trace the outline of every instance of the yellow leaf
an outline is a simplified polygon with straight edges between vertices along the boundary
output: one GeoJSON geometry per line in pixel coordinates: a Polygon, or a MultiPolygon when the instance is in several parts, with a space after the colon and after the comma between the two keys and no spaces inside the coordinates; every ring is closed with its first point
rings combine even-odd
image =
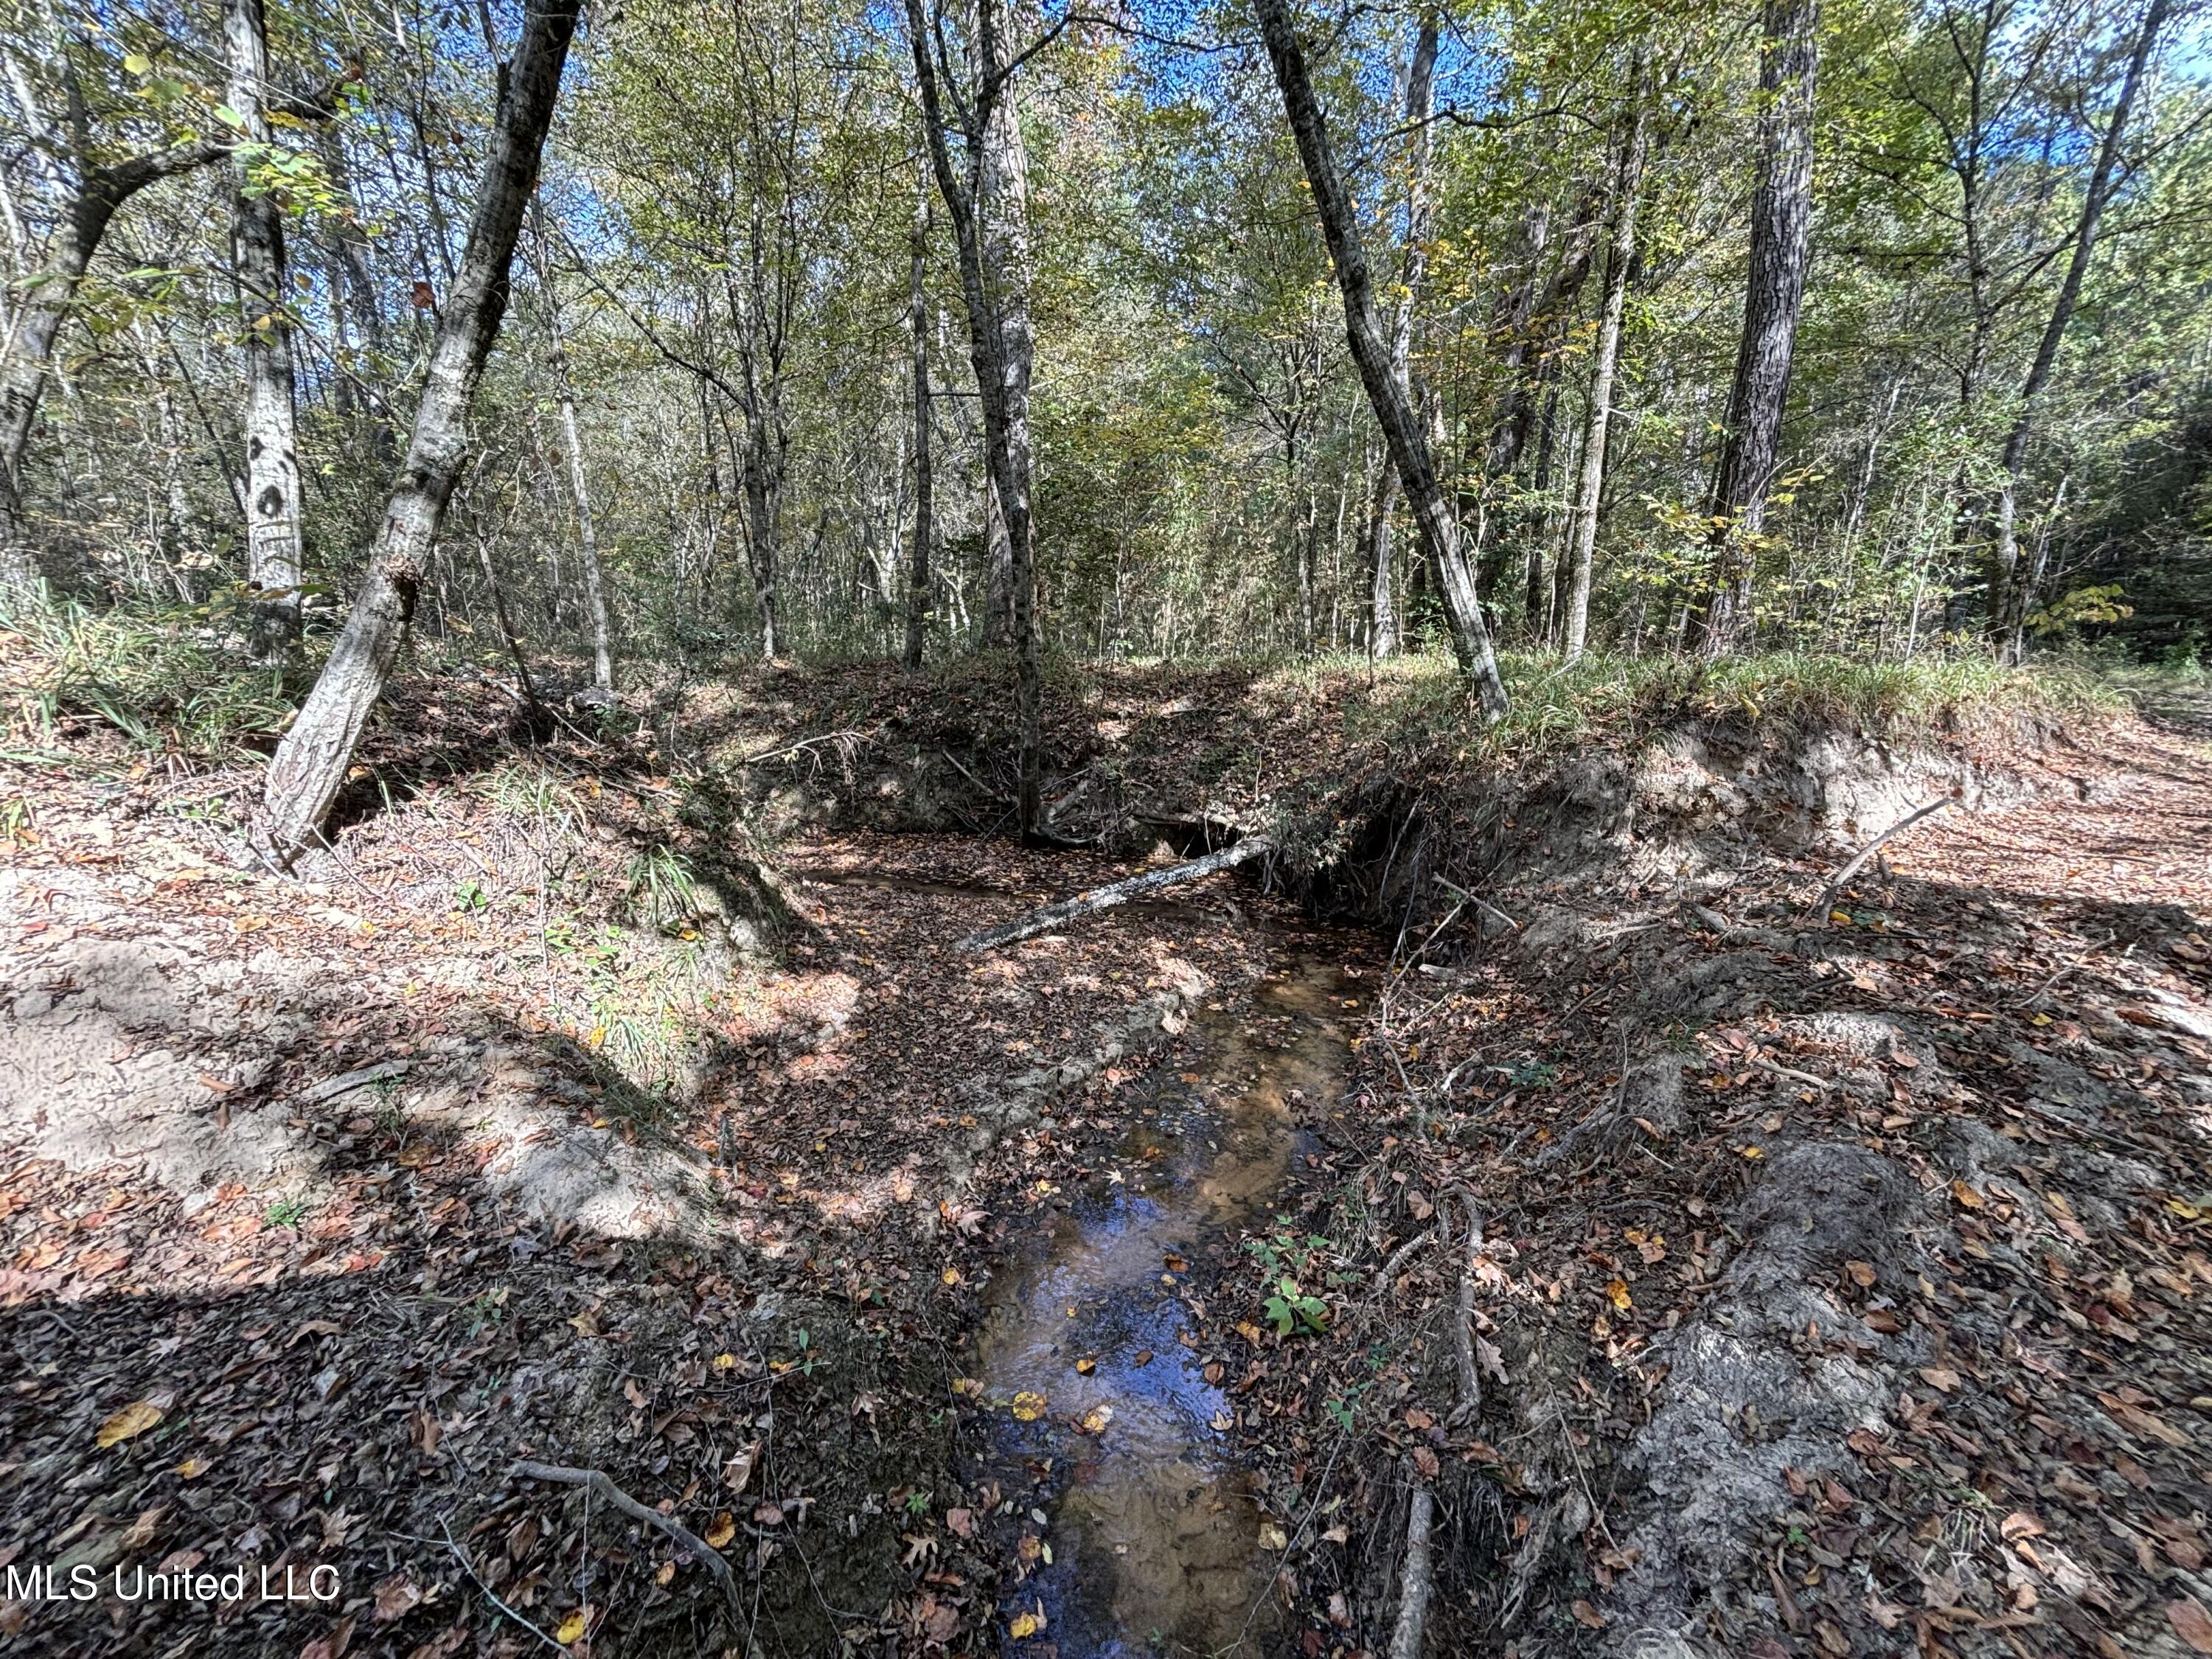
{"type": "Polygon", "coordinates": [[[586,1042],[588,1046],[597,1048],[605,1042],[607,1033],[604,1024],[594,1027],[586,1036],[586,1042]]]}
{"type": "Polygon", "coordinates": [[[1112,1407],[1102,1404],[1092,1408],[1083,1419],[1081,1425],[1085,1432],[1095,1436],[1102,1433],[1110,1422],[1114,1415],[1112,1407]]]}
{"type": "Polygon", "coordinates": [[[944,1283],[950,1286],[958,1286],[963,1281],[963,1277],[957,1267],[948,1266],[943,1269],[941,1276],[944,1283]]]}
{"type": "Polygon", "coordinates": [[[164,1415],[163,1409],[141,1399],[128,1405],[106,1419],[96,1431],[96,1444],[102,1449],[107,1449],[144,1432],[160,1421],[164,1415]]]}
{"type": "Polygon", "coordinates": [[[959,1397],[980,1397],[983,1391],[983,1383],[978,1379],[965,1377],[954,1377],[951,1385],[953,1393],[959,1397]]]}
{"type": "Polygon", "coordinates": [[[192,1480],[205,1473],[210,1464],[207,1458],[196,1454],[176,1467],[174,1472],[185,1480],[192,1480]]]}
{"type": "Polygon", "coordinates": [[[564,1645],[573,1644],[581,1638],[585,1632],[587,1622],[585,1612],[580,1609],[570,1612],[561,1622],[555,1632],[556,1639],[564,1645]]]}
{"type": "Polygon", "coordinates": [[[1024,1390],[1016,1393],[1012,1402],[1012,1415],[1018,1420],[1025,1422],[1036,1421],[1043,1415],[1047,1407],[1046,1395],[1037,1392],[1024,1390]]]}
{"type": "Polygon", "coordinates": [[[1258,1541],[1263,1549],[1280,1551],[1287,1548],[1289,1540],[1286,1534],[1280,1525],[1272,1521],[1266,1521],[1260,1527],[1258,1541]]]}
{"type": "Polygon", "coordinates": [[[719,1371],[727,1371],[736,1369],[738,1363],[735,1355],[730,1352],[726,1352],[716,1354],[713,1362],[714,1369],[719,1371]]]}
{"type": "Polygon", "coordinates": [[[1096,1370],[1097,1364],[1095,1358],[1085,1357],[1078,1359],[1075,1368],[1080,1375],[1091,1375],[1096,1370]]]}
{"type": "Polygon", "coordinates": [[[1765,1157],[1764,1150],[1759,1146],[1747,1145],[1738,1148],[1740,1155],[1748,1160],[1758,1161],[1765,1157]]]}
{"type": "Polygon", "coordinates": [[[725,1511],[717,1515],[705,1535],[705,1540],[710,1547],[720,1549],[727,1545],[735,1535],[736,1525],[732,1512],[725,1511]]]}
{"type": "Polygon", "coordinates": [[[1616,1278],[1609,1281],[1605,1287],[1607,1295],[1617,1310],[1624,1312],[1630,1310],[1634,1306],[1628,1287],[1623,1280],[1616,1278]]]}
{"type": "Polygon", "coordinates": [[[1973,1209],[1984,1207],[1985,1201],[1982,1194],[1963,1179],[1955,1179],[1952,1184],[1952,1192],[1956,1201],[1964,1207],[1973,1209]]]}
{"type": "Polygon", "coordinates": [[[1015,1640],[1026,1639],[1042,1632],[1046,1626],[1046,1620],[1042,1614],[1025,1612],[1016,1616],[1010,1623],[1009,1633],[1015,1640]]]}

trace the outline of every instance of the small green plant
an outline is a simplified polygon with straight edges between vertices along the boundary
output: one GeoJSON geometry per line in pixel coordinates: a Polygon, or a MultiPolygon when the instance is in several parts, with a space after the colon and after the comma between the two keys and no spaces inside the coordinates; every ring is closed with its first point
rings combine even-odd
{"type": "Polygon", "coordinates": [[[270,1205],[264,1213],[264,1219],[270,1226],[288,1230],[295,1230],[310,1208],[308,1200],[303,1196],[278,1200],[270,1205]]]}
{"type": "Polygon", "coordinates": [[[927,1514],[931,1506],[933,1493],[917,1492],[908,1495],[905,1501],[904,1509],[908,1515],[918,1517],[927,1514]]]}
{"type": "Polygon", "coordinates": [[[455,908],[465,915],[477,914],[488,909],[491,901],[489,894],[476,878],[468,878],[459,884],[455,890],[455,908]]]}
{"type": "Polygon", "coordinates": [[[1285,1275],[1277,1281],[1275,1291],[1262,1302],[1262,1315],[1274,1325],[1279,1335],[1288,1336],[1301,1327],[1316,1334],[1324,1329],[1330,1312],[1327,1304],[1322,1299],[1303,1291],[1296,1279],[1285,1275]]]}

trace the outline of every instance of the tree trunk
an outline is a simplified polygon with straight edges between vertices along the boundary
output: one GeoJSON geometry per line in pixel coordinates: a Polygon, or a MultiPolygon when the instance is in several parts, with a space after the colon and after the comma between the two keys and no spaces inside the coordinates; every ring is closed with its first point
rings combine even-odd
{"type": "Polygon", "coordinates": [[[1539,441],[1532,490],[1537,500],[1534,523],[1527,526],[1524,607],[1524,624],[1530,645],[1540,644],[1550,635],[1550,589],[1545,558],[1545,544],[1548,538],[1550,514],[1546,499],[1551,486],[1559,391],[1556,372],[1547,362],[1540,374],[1545,381],[1538,423],[1539,441]]]}
{"type": "Polygon", "coordinates": [[[1634,259],[1637,213],[1646,149],[1644,56],[1640,47],[1632,63],[1627,126],[1617,166],[1600,329],[1594,350],[1581,475],[1571,536],[1567,586],[1561,629],[1563,655],[1567,662],[1577,660],[1585,650],[1609,418],[1630,270],[1634,259]]]}
{"type": "Polygon", "coordinates": [[[933,544],[934,537],[931,398],[926,286],[929,214],[926,180],[917,194],[913,228],[909,304],[913,368],[915,513],[908,574],[903,662],[909,672],[921,669],[931,595],[933,544]]]}
{"type": "Polygon", "coordinates": [[[542,202],[533,197],[532,207],[536,273],[548,339],[548,363],[555,383],[566,453],[566,475],[576,516],[586,619],[592,635],[594,685],[609,692],[614,686],[609,611],[576,412],[575,400],[548,245],[544,234],[542,202]]]}
{"type": "Polygon", "coordinates": [[[314,839],[351,763],[355,749],[404,639],[428,556],[466,455],[466,418],[507,304],[511,261],[539,163],[582,0],[535,0],[526,10],[517,56],[505,75],[464,255],[440,319],[404,465],[390,498],[367,574],[329,660],[271,763],[266,784],[263,850],[287,866],[314,839]]]}
{"type": "Polygon", "coordinates": [[[222,0],[222,27],[228,72],[228,101],[246,144],[234,157],[233,240],[234,273],[242,331],[246,391],[243,416],[248,585],[255,591],[254,653],[264,659],[280,655],[299,635],[302,572],[301,478],[298,461],[283,216],[276,196],[253,180],[253,163],[270,141],[264,95],[270,81],[264,0],[222,0]]]}
{"type": "Polygon", "coordinates": [[[1711,502],[1713,563],[1703,642],[1709,657],[1728,652],[1751,625],[1758,540],[1777,461],[1800,311],[1808,265],[1813,178],[1813,131],[1818,64],[1819,0],[1766,0],[1764,12],[1760,94],[1760,161],[1753,199],[1744,321],[1726,420],[1726,437],[1711,502]]]}
{"type": "Polygon", "coordinates": [[[1426,437],[1411,398],[1393,372],[1389,351],[1381,332],[1355,210],[1340,175],[1328,133],[1284,0],[1255,0],[1259,20],[1290,125],[1298,145],[1343,297],[1348,343],[1419,529],[1422,549],[1439,576],[1456,654],[1487,722],[1505,714],[1509,703],[1471,575],[1461,555],[1456,521],[1433,472],[1426,437]]]}
{"type": "Polygon", "coordinates": [[[2016,527],[2018,480],[2024,465],[2037,405],[2050,380],[2064,333],[2073,315],[2093,253],[2101,215],[2111,193],[2122,139],[2143,71],[2170,9],[2170,0],[2150,0],[2136,40],[2117,101],[2087,188],[2068,267],[2020,397],[2018,410],[2002,454],[2002,476],[1996,510],[1991,590],[1992,621],[2003,657],[2018,662],[2024,650],[2024,623],[2029,584],[2019,580],[2016,527]]]}
{"type": "Polygon", "coordinates": [[[34,602],[41,575],[24,514],[25,468],[55,342],[88,269],[116,211],[137,192],[159,180],[215,161],[231,151],[227,141],[196,140],[104,167],[87,166],[41,270],[24,283],[12,338],[0,365],[0,603],[34,602]]]}
{"type": "MultiPolygon", "coordinates": [[[[1401,258],[1404,281],[1394,310],[1390,353],[1393,373],[1409,401],[1416,401],[1411,372],[1411,357],[1415,308],[1425,272],[1431,215],[1429,173],[1432,154],[1433,82],[1440,30],[1435,12],[1425,11],[1419,24],[1404,82],[1404,121],[1412,131],[1408,168],[1406,228],[1401,258]]],[[[1384,659],[1396,653],[1398,641],[1391,584],[1392,518],[1401,489],[1395,467],[1385,455],[1370,523],[1367,564],[1370,582],[1370,656],[1384,659]]]]}
{"type": "Polygon", "coordinates": [[[908,27],[934,172],[956,234],[991,484],[995,487],[1010,555],[1011,617],[1017,654],[1017,718],[1019,752],[1018,823],[1025,839],[1038,831],[1042,808],[1041,695],[1029,403],[1034,349],[1028,310],[1030,276],[1026,197],[1026,159],[1011,95],[1012,66],[996,0],[977,0],[975,15],[975,85],[971,94],[954,100],[967,125],[964,177],[953,165],[940,89],[940,66],[931,43],[940,37],[924,16],[923,0],[905,0],[908,27]]]}

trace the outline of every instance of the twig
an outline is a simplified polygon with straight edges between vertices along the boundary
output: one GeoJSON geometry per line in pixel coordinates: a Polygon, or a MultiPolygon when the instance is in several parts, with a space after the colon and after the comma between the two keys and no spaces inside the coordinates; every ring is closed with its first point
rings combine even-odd
{"type": "Polygon", "coordinates": [[[503,1601],[477,1572],[466,1553],[452,1536],[449,1524],[441,1518],[441,1524],[447,1549],[494,1607],[557,1652],[565,1654],[569,1650],[560,1641],[503,1601]]]}
{"type": "Polygon", "coordinates": [[[1798,1082],[1821,1092],[1826,1092],[1838,1086],[1834,1080],[1822,1079],[1809,1073],[1790,1068],[1754,1054],[1741,1056],[1750,1066],[1778,1077],[1798,1082]]]}
{"type": "Polygon", "coordinates": [[[2090,945],[2054,971],[2027,996],[2010,1005],[2014,1007],[2027,1007],[2039,1000],[2049,993],[2062,978],[2081,966],[2091,955],[2110,945],[2118,937],[2117,933],[2109,933],[2106,937],[2090,945]]]}
{"type": "Polygon", "coordinates": [[[1836,897],[1877,850],[1893,837],[1923,817],[1957,804],[1957,797],[1943,795],[1917,809],[1884,831],[1855,855],[1841,872],[1823,890],[1817,908],[1824,915],[1830,910],[1836,897]]]}
{"type": "Polygon", "coordinates": [[[1473,905],[1515,932],[1522,931],[1522,924],[1498,908],[1474,893],[1442,877],[1434,877],[1435,884],[1457,895],[1466,902],[1473,905]]]}
{"type": "Polygon", "coordinates": [[[317,1104],[367,1085],[407,1074],[412,1068],[413,1061],[403,1060],[383,1062],[325,1079],[300,1091],[296,1098],[304,1103],[317,1104]]]}
{"type": "Polygon", "coordinates": [[[526,1479],[582,1487],[635,1519],[660,1529],[679,1546],[702,1561],[715,1578],[734,1612],[743,1615],[735,1576],[726,1559],[673,1518],[638,1501],[619,1488],[603,1471],[552,1465],[522,1459],[512,1466],[510,1479],[526,1479]]]}
{"type": "Polygon", "coordinates": [[[1412,1257],[1437,1237],[1434,1229],[1420,1233],[1400,1247],[1383,1265],[1377,1280],[1377,1284],[1387,1285],[1394,1281],[1412,1257]]]}

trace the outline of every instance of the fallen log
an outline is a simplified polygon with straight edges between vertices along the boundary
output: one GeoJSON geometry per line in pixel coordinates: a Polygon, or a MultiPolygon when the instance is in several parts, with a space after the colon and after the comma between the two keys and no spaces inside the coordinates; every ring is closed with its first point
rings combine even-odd
{"type": "Polygon", "coordinates": [[[1266,836],[1250,836],[1194,860],[1090,890],[1072,898],[1045,906],[1012,921],[980,931],[959,941],[957,948],[965,952],[980,952],[1036,936],[1085,915],[1109,909],[1167,887],[1193,880],[1241,863],[1269,851],[1272,844],[1266,836]]]}

